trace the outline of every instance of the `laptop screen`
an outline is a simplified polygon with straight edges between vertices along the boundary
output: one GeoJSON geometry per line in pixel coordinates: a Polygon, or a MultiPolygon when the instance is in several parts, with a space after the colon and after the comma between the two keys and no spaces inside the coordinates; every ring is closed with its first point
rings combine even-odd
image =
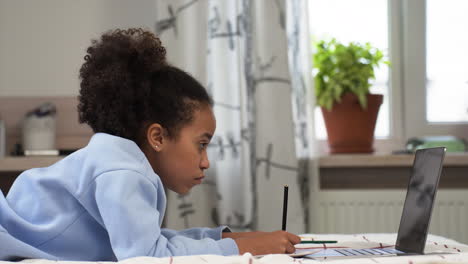
{"type": "Polygon", "coordinates": [[[439,148],[421,149],[416,152],[412,172],[409,181],[408,188],[401,218],[396,245],[396,249],[409,253],[423,254],[425,244],[430,221],[431,214],[440,176],[445,150],[444,146],[439,148]]]}

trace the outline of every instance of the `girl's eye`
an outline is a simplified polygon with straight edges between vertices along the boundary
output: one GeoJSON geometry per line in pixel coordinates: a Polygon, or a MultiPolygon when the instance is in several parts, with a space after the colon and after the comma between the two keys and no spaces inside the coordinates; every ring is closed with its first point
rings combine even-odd
{"type": "Polygon", "coordinates": [[[201,150],[205,149],[208,145],[210,143],[200,143],[199,146],[201,150]]]}

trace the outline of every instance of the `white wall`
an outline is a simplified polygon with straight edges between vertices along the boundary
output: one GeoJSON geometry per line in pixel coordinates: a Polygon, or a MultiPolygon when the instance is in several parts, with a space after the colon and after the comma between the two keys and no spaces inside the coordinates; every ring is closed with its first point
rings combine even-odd
{"type": "Polygon", "coordinates": [[[102,33],[113,28],[143,27],[154,32],[154,27],[156,20],[156,0],[53,0],[0,0],[0,96],[74,96],[78,94],[79,87],[78,72],[85,54],[85,50],[90,44],[90,40],[98,37],[102,33]]]}

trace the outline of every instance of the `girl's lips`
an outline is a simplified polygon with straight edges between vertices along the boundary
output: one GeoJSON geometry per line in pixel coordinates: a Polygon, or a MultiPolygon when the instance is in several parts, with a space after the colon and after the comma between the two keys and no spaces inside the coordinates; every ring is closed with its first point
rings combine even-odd
{"type": "Polygon", "coordinates": [[[197,177],[199,178],[195,178],[195,184],[201,184],[203,179],[205,178],[203,177],[197,177]]]}

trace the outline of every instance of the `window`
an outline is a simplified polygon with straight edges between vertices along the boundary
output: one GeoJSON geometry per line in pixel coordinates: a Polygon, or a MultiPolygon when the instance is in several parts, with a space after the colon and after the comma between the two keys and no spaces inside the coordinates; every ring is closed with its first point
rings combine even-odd
{"type": "Polygon", "coordinates": [[[404,57],[403,68],[405,77],[403,82],[404,92],[405,120],[405,132],[407,136],[444,135],[453,135],[468,139],[468,69],[465,62],[468,58],[468,35],[464,33],[468,27],[468,2],[461,0],[449,0],[445,1],[431,0],[403,1],[403,41],[404,57]]]}
{"type": "MultiPolygon", "coordinates": [[[[363,43],[368,42],[387,53],[388,49],[388,15],[387,0],[309,0],[309,15],[310,29],[313,40],[328,39],[335,38],[339,41],[344,43],[353,42],[363,43]]],[[[389,96],[389,73],[387,65],[383,65],[375,72],[376,78],[371,89],[372,93],[379,93],[384,95],[384,102],[380,109],[375,132],[377,138],[384,138],[389,137],[390,133],[389,96]]],[[[319,139],[326,139],[326,131],[322,115],[320,108],[315,108],[316,134],[319,139]]]]}
{"type": "Polygon", "coordinates": [[[426,69],[426,114],[428,123],[447,123],[468,122],[468,34],[465,33],[468,27],[468,1],[464,0],[448,0],[444,1],[436,0],[427,0],[426,31],[426,43],[427,48],[426,53],[427,62],[426,69]]]}
{"type": "MultiPolygon", "coordinates": [[[[310,0],[308,4],[309,12],[310,31],[313,39],[329,38],[334,37],[343,42],[368,42],[384,51],[392,64],[390,69],[383,65],[376,73],[376,78],[371,91],[384,94],[384,103],[380,109],[376,130],[376,148],[383,150],[394,150],[403,148],[404,142],[411,137],[438,135],[454,135],[468,140],[468,65],[468,34],[464,34],[468,26],[468,1],[464,0],[328,0],[310,0]]],[[[317,139],[326,139],[326,133],[320,109],[316,107],[315,112],[317,139]]]]}

